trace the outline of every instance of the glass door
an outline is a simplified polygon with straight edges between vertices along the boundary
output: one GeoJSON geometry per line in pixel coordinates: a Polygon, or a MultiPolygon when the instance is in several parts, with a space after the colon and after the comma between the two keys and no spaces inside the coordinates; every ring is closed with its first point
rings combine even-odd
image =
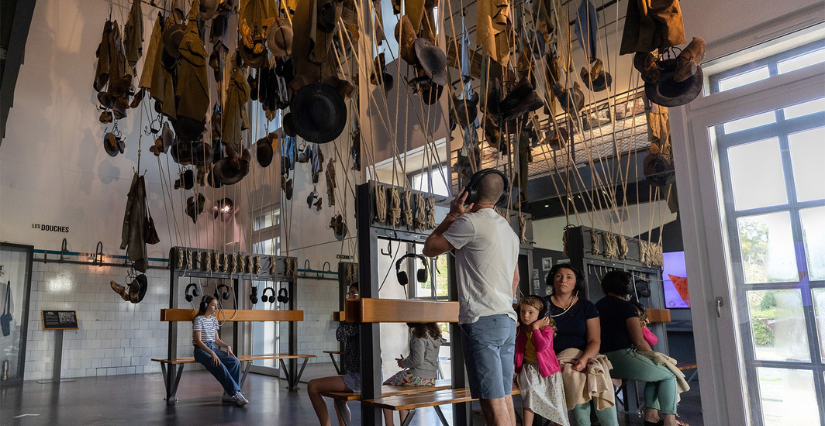
{"type": "MultiPolygon", "coordinates": [[[[280,255],[280,212],[275,208],[255,216],[253,220],[253,252],[263,255],[280,255]]],[[[280,331],[279,322],[253,322],[251,340],[252,354],[272,354],[280,352],[280,331]]],[[[252,287],[257,293],[257,303],[252,303],[252,309],[267,310],[280,309],[280,304],[262,301],[263,296],[276,296],[278,291],[278,283],[269,281],[260,281],[252,280],[252,287]]],[[[250,371],[257,373],[277,376],[279,367],[278,360],[254,360],[250,371]]]]}
{"type": "Polygon", "coordinates": [[[0,382],[0,386],[4,386],[22,383],[24,377],[30,293],[32,272],[33,246],[0,243],[0,326],[0,382]]]}
{"type": "Polygon", "coordinates": [[[728,121],[710,128],[711,139],[715,141],[723,204],[731,288],[738,319],[737,349],[740,354],[747,392],[746,403],[751,424],[770,426],[825,425],[825,282],[825,97],[782,108],[728,121]]]}

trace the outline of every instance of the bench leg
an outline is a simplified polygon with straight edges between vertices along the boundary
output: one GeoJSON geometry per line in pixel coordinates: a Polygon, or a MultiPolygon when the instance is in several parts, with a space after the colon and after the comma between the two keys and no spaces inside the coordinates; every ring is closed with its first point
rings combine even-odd
{"type": "Polygon", "coordinates": [[[161,362],[161,367],[164,380],[164,384],[166,392],[166,397],[167,405],[175,405],[177,400],[176,396],[176,392],[181,378],[184,365],[183,364],[179,365],[176,372],[174,366],[170,366],[168,371],[165,364],[161,362]]]}
{"type": "Polygon", "coordinates": [[[294,381],[294,389],[290,389],[292,390],[296,390],[298,389],[298,385],[302,376],[303,372],[308,361],[308,358],[304,358],[300,369],[294,381]]]}
{"type": "Polygon", "coordinates": [[[337,399],[333,399],[333,402],[338,412],[341,413],[341,418],[343,419],[344,425],[345,426],[350,426],[350,420],[346,415],[346,410],[345,403],[342,401],[337,399]]]}
{"type": "Polygon", "coordinates": [[[244,368],[241,380],[239,384],[240,387],[243,388],[243,385],[247,377],[252,364],[252,361],[246,361],[246,365],[244,368]]]}
{"type": "MultiPolygon", "coordinates": [[[[415,415],[416,411],[415,409],[410,409],[408,414],[401,426],[408,426],[411,422],[415,415]]],[[[443,422],[443,415],[441,415],[443,422]]],[[[436,408],[438,408],[437,405],[436,408]]]]}
{"type": "Polygon", "coordinates": [[[440,406],[435,405],[434,408],[443,426],[450,426],[440,407],[440,406]]]}
{"type": "Polygon", "coordinates": [[[287,369],[285,364],[283,360],[279,358],[279,363],[282,371],[286,377],[288,384],[288,388],[291,388],[292,379],[289,374],[289,370],[287,369]]]}
{"type": "Polygon", "coordinates": [[[331,359],[336,371],[338,375],[342,375],[341,369],[335,359],[334,354],[330,353],[329,355],[331,359]]]}
{"type": "Polygon", "coordinates": [[[692,381],[696,376],[698,373],[698,368],[694,370],[694,371],[691,375],[687,380],[688,383],[692,381]]]}

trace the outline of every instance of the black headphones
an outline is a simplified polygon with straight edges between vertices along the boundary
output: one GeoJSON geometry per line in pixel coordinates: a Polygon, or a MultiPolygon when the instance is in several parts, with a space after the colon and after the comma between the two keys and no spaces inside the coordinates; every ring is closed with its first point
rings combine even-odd
{"type": "Polygon", "coordinates": [[[262,293],[261,300],[263,303],[273,303],[276,301],[275,292],[274,288],[270,287],[266,287],[263,291],[262,293]],[[272,295],[271,296],[267,296],[267,291],[271,291],[272,295]]]}
{"type": "Polygon", "coordinates": [[[205,311],[208,307],[208,305],[206,301],[207,296],[205,294],[203,297],[202,295],[201,301],[199,305],[199,310],[205,311]]]}
{"type": "Polygon", "coordinates": [[[254,286],[252,287],[251,288],[251,292],[249,298],[250,301],[253,305],[258,303],[258,288],[254,286]]]}
{"type": "Polygon", "coordinates": [[[201,290],[198,284],[194,283],[191,283],[186,286],[185,291],[185,297],[184,297],[187,302],[192,302],[194,298],[201,295],[201,290]],[[190,290],[192,291],[190,295],[190,290]]]}
{"type": "Polygon", "coordinates": [[[224,284],[219,284],[216,289],[215,292],[215,297],[217,298],[221,298],[224,300],[228,300],[230,297],[230,287],[224,284]],[[225,288],[225,291],[221,292],[221,288],[225,288]]]}
{"type": "Polygon", "coordinates": [[[281,303],[286,304],[290,301],[288,289],[285,287],[281,287],[278,291],[277,301],[281,303]]]}
{"type": "Polygon", "coordinates": [[[464,191],[467,193],[467,197],[464,202],[467,205],[478,202],[479,197],[479,193],[476,187],[485,176],[489,174],[498,174],[503,179],[504,185],[504,189],[496,204],[497,205],[505,203],[509,189],[509,179],[502,171],[492,168],[484,169],[477,172],[472,176],[464,191]]]}
{"type": "Polygon", "coordinates": [[[537,319],[538,320],[548,317],[549,313],[549,302],[543,297],[536,295],[535,297],[539,299],[542,303],[542,307],[538,314],[537,319]]]}
{"type": "Polygon", "coordinates": [[[422,255],[414,253],[407,253],[396,262],[396,273],[398,282],[401,286],[408,284],[409,280],[406,271],[401,271],[401,264],[405,259],[414,257],[420,259],[423,265],[423,268],[417,270],[416,275],[417,281],[420,283],[425,283],[428,279],[428,261],[426,257],[422,255]]]}

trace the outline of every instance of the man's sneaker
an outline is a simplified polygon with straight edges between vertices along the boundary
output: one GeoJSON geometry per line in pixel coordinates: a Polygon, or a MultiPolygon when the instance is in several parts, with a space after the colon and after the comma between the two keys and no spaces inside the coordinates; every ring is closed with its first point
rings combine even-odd
{"type": "Polygon", "coordinates": [[[245,397],[240,391],[237,391],[233,397],[236,401],[236,404],[240,407],[242,407],[249,403],[249,402],[245,397]]]}
{"type": "Polygon", "coordinates": [[[237,400],[235,396],[233,395],[229,395],[228,393],[224,392],[222,399],[222,403],[229,403],[236,404],[237,400]]]}

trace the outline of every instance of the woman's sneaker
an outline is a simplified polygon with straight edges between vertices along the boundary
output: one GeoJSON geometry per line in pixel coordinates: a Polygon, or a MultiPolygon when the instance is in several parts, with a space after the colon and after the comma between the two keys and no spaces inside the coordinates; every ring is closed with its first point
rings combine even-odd
{"type": "Polygon", "coordinates": [[[236,404],[240,407],[242,407],[248,404],[249,402],[241,392],[242,391],[237,391],[234,396],[236,404]]]}

